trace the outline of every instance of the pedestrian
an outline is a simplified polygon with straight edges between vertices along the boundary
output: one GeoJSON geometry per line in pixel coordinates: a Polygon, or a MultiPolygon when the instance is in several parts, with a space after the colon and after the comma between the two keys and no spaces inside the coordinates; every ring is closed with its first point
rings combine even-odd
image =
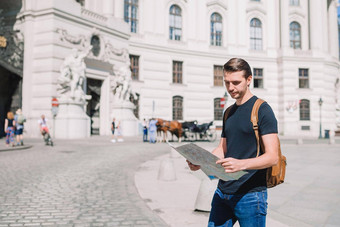
{"type": "Polygon", "coordinates": [[[157,121],[156,119],[152,118],[149,122],[149,131],[150,143],[156,143],[156,135],[157,129],[156,125],[157,121]]]}
{"type": "Polygon", "coordinates": [[[111,142],[115,143],[116,141],[114,137],[116,127],[115,122],[115,118],[113,118],[111,125],[111,130],[112,134],[111,138],[111,142]]]}
{"type": "MultiPolygon", "coordinates": [[[[208,227],[220,226],[229,227],[238,221],[241,227],[247,227],[251,226],[264,227],[266,222],[267,206],[266,170],[277,163],[279,146],[277,134],[277,121],[271,108],[267,103],[263,103],[259,109],[259,134],[266,152],[264,154],[261,148],[261,155],[257,157],[257,142],[253,127],[250,118],[253,105],[258,98],[252,94],[249,88],[252,78],[251,69],[249,65],[245,60],[238,58],[231,58],[224,66],[224,82],[227,90],[231,97],[237,101],[232,106],[227,119],[223,124],[220,142],[217,148],[214,149],[212,153],[220,159],[215,163],[220,165],[229,173],[245,170],[248,173],[237,180],[224,181],[220,179],[217,188],[213,197],[208,227]]],[[[200,166],[195,165],[187,161],[190,169],[194,171],[200,169],[200,166]]]]}
{"type": "Polygon", "coordinates": [[[116,127],[117,131],[117,141],[119,142],[123,142],[124,140],[122,134],[122,125],[120,120],[119,120],[116,127]]]}
{"type": "Polygon", "coordinates": [[[17,109],[16,114],[14,117],[15,123],[16,121],[15,127],[15,131],[17,146],[22,146],[24,145],[23,141],[23,137],[24,123],[26,122],[26,118],[25,117],[22,113],[22,111],[21,109],[17,109]]]}
{"type": "Polygon", "coordinates": [[[148,141],[147,136],[148,138],[148,127],[145,117],[143,120],[143,142],[147,142],[148,141]]]}
{"type": "Polygon", "coordinates": [[[43,137],[45,144],[47,145],[51,144],[49,145],[53,146],[53,143],[52,138],[49,131],[49,127],[47,121],[48,123],[48,119],[46,119],[44,113],[42,116],[41,114],[41,118],[38,121],[40,132],[43,137]]]}
{"type": "Polygon", "coordinates": [[[7,118],[5,120],[4,130],[6,134],[6,145],[7,147],[11,144],[12,147],[14,147],[14,133],[15,123],[14,116],[13,112],[8,112],[7,114],[7,118]]]}

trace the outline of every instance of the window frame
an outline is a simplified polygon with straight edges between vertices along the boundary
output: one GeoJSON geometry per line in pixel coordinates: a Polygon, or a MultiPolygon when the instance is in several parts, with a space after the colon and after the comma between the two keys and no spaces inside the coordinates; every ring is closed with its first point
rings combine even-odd
{"type": "Polygon", "coordinates": [[[289,3],[290,6],[299,6],[300,5],[300,1],[298,0],[290,0],[289,3]]]}
{"type": "Polygon", "coordinates": [[[135,33],[137,33],[138,25],[138,0],[124,0],[124,21],[130,24],[130,32],[135,33]]]}
{"type": "Polygon", "coordinates": [[[301,30],[302,32],[301,24],[296,21],[292,21],[289,25],[289,33],[290,47],[294,49],[302,49],[302,41],[301,30]]]}
{"type": "Polygon", "coordinates": [[[253,68],[253,87],[256,88],[263,89],[264,87],[264,83],[263,68],[253,68]],[[258,81],[261,81],[261,86],[255,86],[256,84],[256,80],[258,85],[258,81]],[[259,73],[261,74],[258,74],[259,73]]]}
{"type": "Polygon", "coordinates": [[[181,41],[182,37],[182,30],[183,24],[182,11],[181,7],[175,4],[174,4],[170,6],[169,11],[169,38],[170,40],[181,41]],[[175,33],[179,32],[179,35],[175,33]]]}
{"type": "Polygon", "coordinates": [[[309,85],[309,69],[307,68],[299,68],[299,73],[298,71],[299,75],[298,74],[299,78],[299,88],[302,89],[306,89],[310,88],[309,85]],[[306,86],[303,86],[304,85],[306,86]]]}
{"type": "Polygon", "coordinates": [[[221,107],[221,98],[214,98],[214,120],[217,121],[223,120],[223,111],[224,109],[225,108],[221,107]]]}
{"type": "Polygon", "coordinates": [[[263,50],[263,29],[262,22],[259,18],[255,17],[253,17],[250,21],[249,26],[250,30],[249,30],[250,48],[252,50],[263,50]]]}
{"type": "Polygon", "coordinates": [[[139,79],[139,60],[140,56],[136,55],[129,55],[130,60],[130,64],[131,76],[132,80],[138,81],[139,79]]]}
{"type": "Polygon", "coordinates": [[[223,34],[223,19],[221,15],[219,13],[215,12],[211,14],[210,21],[210,44],[213,46],[222,46],[223,34]],[[220,24],[221,30],[219,31],[215,28],[217,24],[220,24]]]}
{"type": "Polygon", "coordinates": [[[175,120],[183,120],[183,97],[178,95],[172,97],[172,119],[175,120]]]}
{"type": "Polygon", "coordinates": [[[173,61],[172,68],[172,83],[175,84],[183,84],[183,62],[181,61],[173,61]]]}
{"type": "Polygon", "coordinates": [[[310,121],[310,101],[306,99],[301,99],[299,102],[299,115],[300,121],[310,121]]]}
{"type": "Polygon", "coordinates": [[[213,68],[214,79],[213,84],[214,87],[223,87],[224,85],[224,79],[223,66],[219,65],[214,65],[213,68]]]}

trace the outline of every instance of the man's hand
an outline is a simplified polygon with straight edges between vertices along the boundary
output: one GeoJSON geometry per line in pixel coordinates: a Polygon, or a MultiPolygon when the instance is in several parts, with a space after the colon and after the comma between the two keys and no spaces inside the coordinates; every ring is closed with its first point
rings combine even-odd
{"type": "Polygon", "coordinates": [[[241,160],[233,158],[225,158],[217,161],[216,164],[221,164],[223,168],[224,168],[226,173],[231,173],[241,171],[246,169],[245,164],[245,160],[241,160]]]}
{"type": "Polygon", "coordinates": [[[199,170],[200,168],[200,166],[199,165],[195,165],[190,162],[191,161],[186,160],[186,162],[187,162],[190,169],[190,170],[195,171],[199,170]]]}

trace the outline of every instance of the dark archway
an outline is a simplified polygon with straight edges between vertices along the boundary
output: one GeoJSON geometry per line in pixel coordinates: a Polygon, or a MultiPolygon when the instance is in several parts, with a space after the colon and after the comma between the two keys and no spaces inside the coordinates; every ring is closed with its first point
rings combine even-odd
{"type": "Polygon", "coordinates": [[[17,0],[12,0],[10,1],[1,1],[0,8],[0,36],[1,40],[0,49],[0,137],[4,137],[4,120],[6,117],[8,111],[14,112],[22,106],[22,89],[23,55],[23,40],[22,31],[13,29],[17,19],[17,15],[23,6],[22,3],[25,1],[17,0]]]}
{"type": "Polygon", "coordinates": [[[91,135],[99,135],[100,133],[100,100],[101,92],[102,80],[99,80],[90,78],[86,78],[86,93],[87,95],[91,95],[93,97],[88,101],[87,108],[87,115],[90,117],[91,121],[91,135]]]}
{"type": "Polygon", "coordinates": [[[6,117],[8,111],[11,111],[15,113],[15,111],[19,108],[21,108],[21,77],[15,74],[0,66],[0,121],[0,137],[6,136],[5,135],[3,128],[4,130],[4,121],[6,117]]]}

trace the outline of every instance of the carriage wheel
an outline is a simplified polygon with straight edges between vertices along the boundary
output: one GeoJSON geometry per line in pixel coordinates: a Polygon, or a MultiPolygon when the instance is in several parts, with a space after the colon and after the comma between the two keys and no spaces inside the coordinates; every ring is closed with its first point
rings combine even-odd
{"type": "Polygon", "coordinates": [[[189,134],[188,132],[188,137],[189,141],[193,142],[194,141],[196,140],[196,136],[195,133],[191,132],[189,134]]]}
{"type": "Polygon", "coordinates": [[[209,142],[212,142],[216,140],[217,136],[216,131],[214,130],[209,129],[208,131],[207,129],[206,135],[209,142]]]}

